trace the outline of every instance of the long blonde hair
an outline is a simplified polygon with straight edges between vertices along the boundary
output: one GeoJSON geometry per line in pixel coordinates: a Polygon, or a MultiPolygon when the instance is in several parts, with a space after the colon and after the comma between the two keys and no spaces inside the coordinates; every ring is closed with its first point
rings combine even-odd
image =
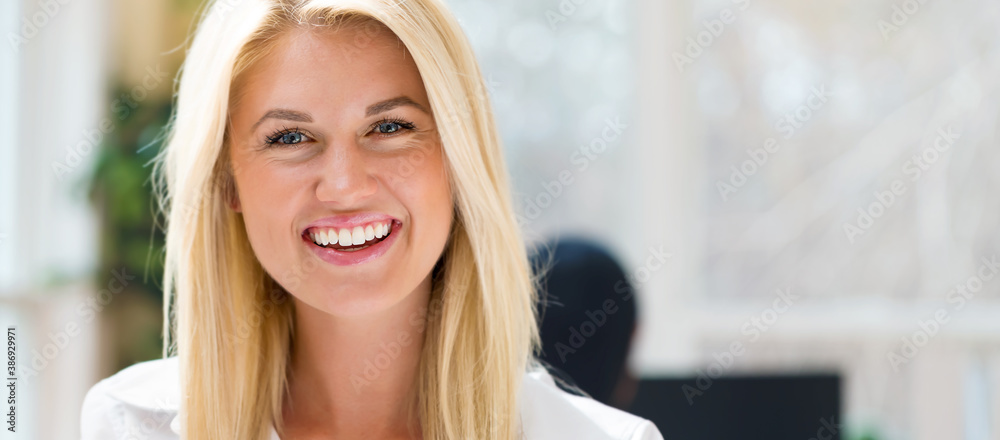
{"type": "Polygon", "coordinates": [[[282,430],[281,412],[295,311],[283,287],[263,270],[248,244],[242,216],[228,207],[233,171],[227,159],[227,122],[234,80],[272,47],[276,36],[293,28],[332,27],[350,20],[367,20],[389,29],[406,46],[420,73],[437,122],[454,197],[455,221],[429,301],[441,308],[427,320],[416,389],[423,439],[510,439],[519,438],[518,393],[523,375],[539,344],[536,320],[537,294],[514,213],[500,143],[482,77],[469,44],[454,17],[439,0],[217,0],[206,7],[184,64],[168,140],[157,164],[157,181],[167,226],[165,274],[165,356],[177,354],[181,367],[183,437],[187,439],[265,439],[271,423],[282,430]]]}

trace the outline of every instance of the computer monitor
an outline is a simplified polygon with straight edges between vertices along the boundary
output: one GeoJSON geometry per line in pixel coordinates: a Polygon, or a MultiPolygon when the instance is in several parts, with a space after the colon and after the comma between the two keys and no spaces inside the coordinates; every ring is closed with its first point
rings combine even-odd
{"type": "Polygon", "coordinates": [[[737,376],[713,378],[709,384],[704,378],[699,382],[697,377],[644,379],[640,381],[636,396],[628,411],[653,421],[666,439],[727,440],[735,439],[748,440],[837,440],[842,438],[841,415],[841,378],[835,374],[802,374],[798,375],[737,376]]]}

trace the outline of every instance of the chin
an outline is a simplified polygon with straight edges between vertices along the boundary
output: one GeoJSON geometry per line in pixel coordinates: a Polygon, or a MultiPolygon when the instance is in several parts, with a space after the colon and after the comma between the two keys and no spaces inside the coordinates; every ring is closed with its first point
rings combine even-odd
{"type": "Polygon", "coordinates": [[[393,288],[382,283],[375,285],[368,283],[350,283],[350,285],[342,285],[335,287],[330,287],[331,284],[306,286],[308,291],[295,296],[312,307],[331,315],[344,317],[359,316],[377,313],[386,310],[399,303],[412,289],[408,290],[393,288]]]}

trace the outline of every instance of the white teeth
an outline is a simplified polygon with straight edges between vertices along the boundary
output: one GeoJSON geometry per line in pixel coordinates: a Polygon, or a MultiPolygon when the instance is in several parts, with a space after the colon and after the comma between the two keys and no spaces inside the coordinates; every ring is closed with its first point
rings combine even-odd
{"type": "Polygon", "coordinates": [[[364,244],[369,241],[383,238],[389,235],[391,231],[391,222],[380,223],[374,223],[363,226],[358,226],[348,229],[317,229],[309,232],[309,236],[315,244],[322,246],[333,244],[338,244],[343,247],[356,246],[364,244]]]}

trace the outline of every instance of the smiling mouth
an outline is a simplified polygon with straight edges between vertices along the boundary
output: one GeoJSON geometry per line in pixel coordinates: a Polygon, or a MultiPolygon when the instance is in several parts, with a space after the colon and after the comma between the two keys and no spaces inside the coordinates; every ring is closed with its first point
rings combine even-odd
{"type": "Polygon", "coordinates": [[[390,221],[374,222],[361,226],[357,226],[350,228],[310,228],[303,233],[304,239],[319,247],[346,252],[356,252],[372,246],[386,239],[399,226],[397,221],[389,220],[390,221]]]}

